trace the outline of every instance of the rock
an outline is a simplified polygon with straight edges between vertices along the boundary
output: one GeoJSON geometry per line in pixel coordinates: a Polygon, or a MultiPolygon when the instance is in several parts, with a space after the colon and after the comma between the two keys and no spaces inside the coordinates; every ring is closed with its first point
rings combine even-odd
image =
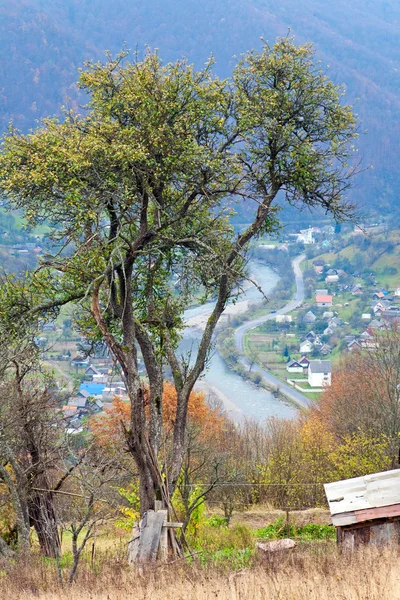
{"type": "Polygon", "coordinates": [[[285,538],[287,539],[276,540],[268,542],[257,542],[256,546],[259,552],[264,553],[272,553],[290,550],[296,546],[296,542],[289,538],[285,538]]]}

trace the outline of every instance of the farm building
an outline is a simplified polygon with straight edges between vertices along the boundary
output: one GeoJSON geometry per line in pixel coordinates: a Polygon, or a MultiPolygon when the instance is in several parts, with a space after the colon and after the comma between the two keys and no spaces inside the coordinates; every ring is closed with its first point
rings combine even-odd
{"type": "Polygon", "coordinates": [[[370,544],[375,546],[398,545],[400,540],[400,470],[393,470],[326,484],[324,486],[332,518],[333,525],[336,527],[338,544],[345,550],[352,550],[362,544],[370,544]]]}

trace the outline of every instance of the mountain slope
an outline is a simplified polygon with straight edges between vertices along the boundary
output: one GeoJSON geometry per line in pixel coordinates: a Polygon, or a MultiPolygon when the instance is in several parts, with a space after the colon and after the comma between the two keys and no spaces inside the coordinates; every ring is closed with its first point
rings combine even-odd
{"type": "Polygon", "coordinates": [[[199,67],[213,51],[217,61],[216,69],[220,75],[227,75],[236,60],[232,57],[260,44],[260,35],[269,41],[290,31],[300,41],[314,41],[318,57],[326,67],[330,78],[346,84],[349,101],[353,102],[358,98],[355,109],[361,120],[360,131],[369,130],[367,135],[361,134],[360,145],[365,166],[372,164],[375,169],[360,176],[353,194],[362,202],[386,211],[398,203],[396,189],[400,183],[400,45],[398,41],[400,30],[400,4],[394,0],[361,0],[329,2],[325,0],[283,0],[279,3],[269,0],[202,0],[135,0],[129,3],[124,0],[2,0],[0,7],[0,127],[4,129],[11,116],[22,129],[32,126],[38,117],[55,113],[68,96],[70,103],[82,101],[75,85],[78,67],[88,58],[101,59],[106,48],[115,54],[126,41],[128,48],[143,50],[145,44],[159,48],[162,57],[167,61],[186,56],[199,67]]]}

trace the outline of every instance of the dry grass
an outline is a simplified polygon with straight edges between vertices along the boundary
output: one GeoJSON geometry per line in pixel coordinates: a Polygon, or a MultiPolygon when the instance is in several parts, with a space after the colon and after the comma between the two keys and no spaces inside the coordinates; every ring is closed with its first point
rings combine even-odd
{"type": "MultiPolygon", "coordinates": [[[[232,523],[240,523],[254,529],[265,527],[270,523],[275,521],[280,517],[286,518],[286,512],[263,505],[255,505],[243,512],[235,512],[232,518],[232,523]]],[[[310,523],[321,525],[331,524],[331,518],[329,510],[321,508],[293,511],[290,512],[290,522],[298,526],[303,526],[310,523]]]]}
{"type": "Polygon", "coordinates": [[[293,554],[280,557],[268,562],[259,562],[254,568],[229,573],[176,563],[172,566],[148,570],[141,574],[129,569],[122,561],[108,560],[97,574],[89,569],[81,569],[76,582],[72,587],[61,589],[56,582],[54,572],[37,563],[29,566],[15,568],[0,578],[0,597],[12,600],[95,600],[155,600],[159,598],[163,600],[344,600],[400,600],[400,584],[399,555],[397,551],[363,550],[351,556],[341,556],[330,547],[319,544],[297,549],[293,554]]]}

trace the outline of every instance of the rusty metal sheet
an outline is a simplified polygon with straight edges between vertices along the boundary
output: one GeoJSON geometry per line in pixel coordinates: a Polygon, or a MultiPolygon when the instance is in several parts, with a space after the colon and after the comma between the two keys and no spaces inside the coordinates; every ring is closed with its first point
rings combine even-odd
{"type": "Polygon", "coordinates": [[[349,512],[347,513],[343,513],[332,515],[332,522],[334,526],[344,526],[353,524],[358,522],[357,519],[357,513],[353,512],[349,512]]]}

